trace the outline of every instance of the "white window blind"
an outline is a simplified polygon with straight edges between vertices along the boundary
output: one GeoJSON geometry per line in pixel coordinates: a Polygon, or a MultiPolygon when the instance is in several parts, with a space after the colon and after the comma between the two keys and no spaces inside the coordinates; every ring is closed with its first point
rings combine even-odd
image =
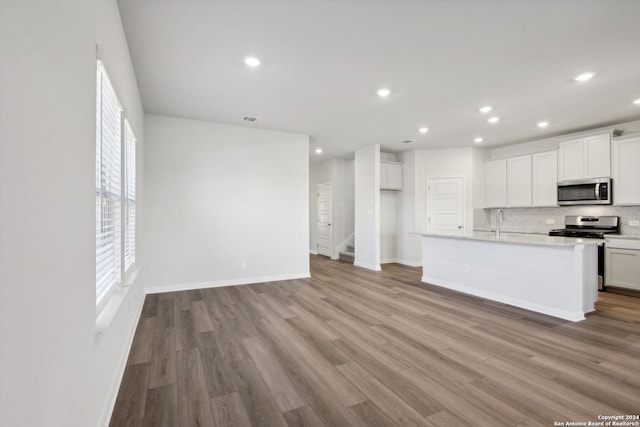
{"type": "Polygon", "coordinates": [[[122,191],[121,170],[122,110],[102,64],[98,61],[96,104],[96,305],[101,306],[107,298],[113,288],[121,283],[121,209],[122,191]]]}
{"type": "Polygon", "coordinates": [[[125,165],[125,184],[124,188],[125,194],[124,200],[125,204],[125,218],[124,241],[124,257],[125,273],[135,262],[135,248],[136,204],[136,140],[128,120],[125,119],[124,124],[125,165]]]}

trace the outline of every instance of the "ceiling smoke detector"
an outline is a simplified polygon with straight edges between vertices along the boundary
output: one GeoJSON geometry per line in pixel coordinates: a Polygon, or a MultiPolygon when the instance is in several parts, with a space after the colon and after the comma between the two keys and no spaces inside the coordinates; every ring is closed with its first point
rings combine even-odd
{"type": "Polygon", "coordinates": [[[255,122],[259,119],[257,117],[246,116],[241,120],[245,121],[250,122],[255,122]]]}
{"type": "Polygon", "coordinates": [[[405,144],[409,144],[414,142],[415,141],[408,139],[404,139],[406,140],[402,140],[401,143],[405,144]]]}

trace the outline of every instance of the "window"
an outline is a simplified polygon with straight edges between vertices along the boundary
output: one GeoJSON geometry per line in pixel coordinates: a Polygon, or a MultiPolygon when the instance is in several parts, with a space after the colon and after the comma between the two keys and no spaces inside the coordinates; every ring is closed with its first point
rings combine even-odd
{"type": "Polygon", "coordinates": [[[116,96],[102,63],[98,60],[97,73],[96,110],[96,302],[99,312],[106,304],[112,291],[121,284],[124,274],[135,263],[135,146],[136,140],[128,121],[124,117],[123,110],[116,96]]]}
{"type": "Polygon", "coordinates": [[[135,235],[136,191],[136,140],[128,120],[125,119],[124,134],[125,156],[125,208],[124,251],[124,271],[128,271],[135,261],[135,235]]]}

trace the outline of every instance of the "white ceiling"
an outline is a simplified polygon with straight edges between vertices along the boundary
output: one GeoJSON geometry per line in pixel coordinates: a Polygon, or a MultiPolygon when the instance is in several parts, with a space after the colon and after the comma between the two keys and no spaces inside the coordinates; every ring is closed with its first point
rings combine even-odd
{"type": "Polygon", "coordinates": [[[483,147],[527,141],[640,118],[640,106],[630,103],[640,97],[640,0],[280,0],[119,0],[119,5],[146,113],[150,113],[309,134],[312,148],[322,147],[322,158],[348,155],[358,148],[379,142],[387,152],[421,148],[471,146],[476,135],[484,137],[483,147]],[[502,120],[490,126],[478,109],[488,103],[502,120]],[[598,74],[587,83],[573,82],[572,77],[588,70],[598,74]],[[260,57],[262,66],[250,70],[242,61],[248,55],[260,57]],[[376,89],[387,86],[394,92],[386,99],[377,98],[376,89]],[[260,118],[252,124],[241,121],[245,115],[260,118]],[[551,122],[545,130],[535,126],[541,119],[551,122]],[[422,125],[431,129],[425,136],[417,132],[422,125]],[[400,144],[403,139],[414,139],[415,144],[400,144]]]}

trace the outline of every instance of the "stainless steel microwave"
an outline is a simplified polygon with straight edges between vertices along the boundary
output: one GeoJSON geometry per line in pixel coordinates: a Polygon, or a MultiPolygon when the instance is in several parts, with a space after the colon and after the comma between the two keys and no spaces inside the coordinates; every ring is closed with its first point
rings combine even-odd
{"type": "Polygon", "coordinates": [[[612,184],[610,178],[598,178],[594,179],[589,179],[565,181],[559,182],[557,186],[558,205],[606,205],[612,203],[612,184]]]}

